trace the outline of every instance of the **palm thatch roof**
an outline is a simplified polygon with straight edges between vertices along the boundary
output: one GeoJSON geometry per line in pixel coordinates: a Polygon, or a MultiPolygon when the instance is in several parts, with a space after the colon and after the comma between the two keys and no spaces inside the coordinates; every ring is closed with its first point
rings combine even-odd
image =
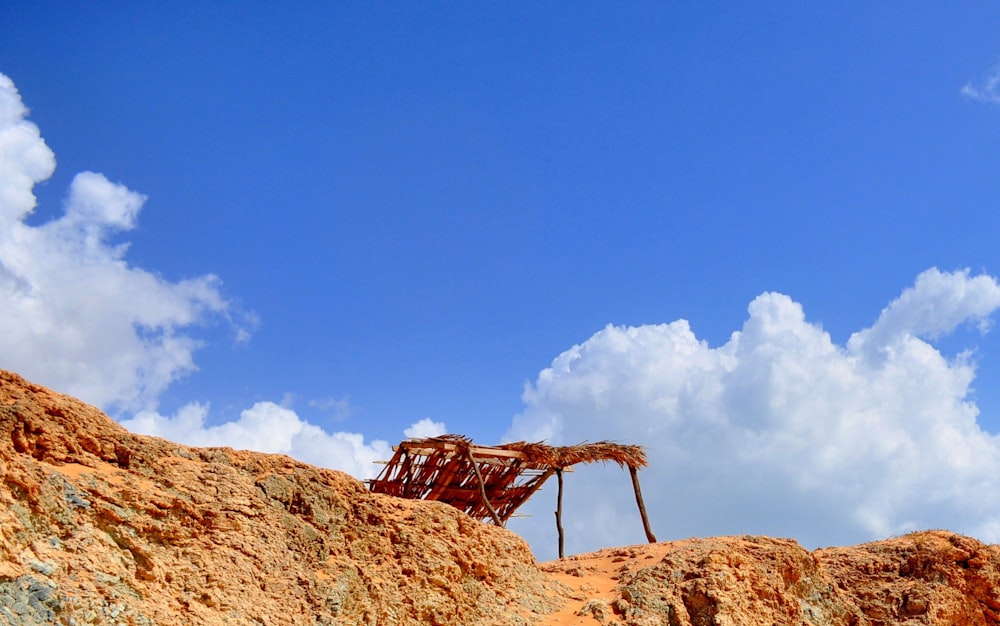
{"type": "Polygon", "coordinates": [[[530,443],[520,442],[505,444],[495,447],[498,449],[515,450],[523,453],[528,461],[532,463],[562,469],[579,463],[612,462],[622,467],[642,468],[648,465],[644,449],[637,445],[624,445],[612,442],[602,441],[594,443],[583,443],[572,446],[550,446],[543,443],[530,443]]]}
{"type": "Polygon", "coordinates": [[[479,446],[461,435],[446,435],[438,437],[407,440],[394,447],[394,455],[377,478],[369,482],[371,491],[405,498],[435,500],[447,503],[480,520],[492,519],[497,525],[503,525],[510,517],[552,474],[579,463],[610,462],[634,472],[648,463],[642,446],[602,442],[559,447],[538,443],[517,442],[494,446],[479,446]]]}

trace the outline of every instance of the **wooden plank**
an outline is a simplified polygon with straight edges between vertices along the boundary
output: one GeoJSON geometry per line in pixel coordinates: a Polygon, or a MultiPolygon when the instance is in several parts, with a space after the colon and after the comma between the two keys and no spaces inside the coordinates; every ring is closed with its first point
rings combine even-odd
{"type": "Polygon", "coordinates": [[[473,447],[469,449],[475,456],[489,456],[507,458],[522,459],[526,458],[523,452],[514,450],[499,449],[493,448],[473,447]]]}
{"type": "MultiPolygon", "coordinates": [[[[449,442],[444,442],[429,444],[423,441],[416,441],[412,442],[404,442],[392,448],[395,450],[401,447],[404,448],[412,454],[421,454],[427,456],[441,451],[452,452],[461,452],[460,448],[457,444],[449,442]]],[[[474,456],[497,457],[501,458],[524,459],[525,455],[522,451],[476,446],[469,446],[468,448],[474,456]]]]}

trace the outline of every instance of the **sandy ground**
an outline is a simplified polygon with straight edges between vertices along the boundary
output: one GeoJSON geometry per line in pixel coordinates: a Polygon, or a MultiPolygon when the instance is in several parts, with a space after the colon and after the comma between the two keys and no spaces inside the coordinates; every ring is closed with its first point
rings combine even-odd
{"type": "Polygon", "coordinates": [[[669,552],[688,542],[681,541],[605,549],[597,552],[567,557],[563,559],[540,564],[540,568],[552,578],[572,589],[572,599],[559,611],[550,615],[540,622],[541,626],[590,626],[603,623],[596,617],[605,607],[609,607],[619,596],[613,592],[623,574],[656,564],[669,552]]]}

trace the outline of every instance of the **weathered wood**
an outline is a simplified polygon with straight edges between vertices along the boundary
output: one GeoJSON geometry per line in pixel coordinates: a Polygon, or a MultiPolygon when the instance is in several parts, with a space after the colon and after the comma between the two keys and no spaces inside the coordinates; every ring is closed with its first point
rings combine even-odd
{"type": "Polygon", "coordinates": [[[490,502],[487,495],[483,478],[472,452],[471,448],[466,449],[467,456],[474,470],[479,486],[480,496],[484,505],[485,505],[494,521],[497,526],[503,527],[504,525],[496,511],[490,502]]]}
{"type": "MultiPolygon", "coordinates": [[[[451,443],[438,443],[433,446],[428,446],[424,443],[410,442],[405,442],[397,446],[393,446],[393,450],[404,449],[416,454],[429,455],[437,451],[443,450],[449,452],[461,452],[461,447],[451,443]]],[[[491,457],[521,459],[525,459],[525,454],[520,451],[481,447],[470,447],[474,455],[484,457],[491,457]]]]}
{"type": "Polygon", "coordinates": [[[527,499],[535,493],[557,468],[563,473],[572,471],[571,466],[577,463],[612,462],[624,467],[643,468],[647,463],[642,446],[626,446],[608,442],[587,443],[574,446],[555,447],[540,443],[515,442],[493,447],[479,446],[461,435],[444,435],[439,437],[406,440],[394,447],[395,453],[376,479],[367,482],[371,491],[406,498],[434,500],[449,504],[480,520],[488,520],[503,525],[527,499]]]}
{"type": "Polygon", "coordinates": [[[563,472],[562,468],[556,468],[555,472],[557,476],[558,489],[557,502],[557,508],[555,512],[557,532],[558,534],[558,559],[564,559],[564,530],[562,524],[563,481],[563,472]]]}
{"type": "Polygon", "coordinates": [[[637,469],[630,466],[629,468],[634,491],[642,522],[646,537],[649,543],[656,543],[656,539],[651,530],[638,479],[637,469]]]}
{"type": "Polygon", "coordinates": [[[403,450],[402,455],[402,466],[405,471],[405,481],[403,491],[403,493],[410,494],[412,487],[412,463],[407,451],[403,450]]]}

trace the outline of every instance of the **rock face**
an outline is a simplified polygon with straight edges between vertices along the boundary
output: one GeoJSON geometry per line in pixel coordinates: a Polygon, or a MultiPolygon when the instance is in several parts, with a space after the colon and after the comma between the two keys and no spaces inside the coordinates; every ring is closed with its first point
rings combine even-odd
{"type": "Polygon", "coordinates": [[[198,449],[128,433],[96,409],[0,370],[0,626],[111,624],[287,624],[590,625],[665,626],[961,624],[1000,624],[1000,547],[938,530],[852,547],[807,551],[793,541],[750,536],[701,539],[610,549],[537,566],[524,540],[507,531],[472,519],[444,504],[396,499],[368,492],[361,483],[343,473],[311,467],[286,457],[214,448],[198,449]]]}
{"type": "Polygon", "coordinates": [[[721,626],[782,624],[811,625],[870,625],[909,624],[980,625],[1000,623],[1000,547],[942,531],[929,531],[849,548],[833,548],[808,552],[792,540],[749,536],[711,538],[605,550],[543,565],[542,569],[575,590],[571,603],[547,620],[547,624],[594,624],[640,626],[721,626]]]}
{"type": "Polygon", "coordinates": [[[314,468],[282,456],[233,451],[225,448],[197,449],[130,434],[94,408],[0,370],[0,624],[529,624],[559,605],[558,585],[537,569],[527,544],[513,533],[475,521],[445,504],[394,499],[369,493],[360,482],[340,472],[314,468]]]}

